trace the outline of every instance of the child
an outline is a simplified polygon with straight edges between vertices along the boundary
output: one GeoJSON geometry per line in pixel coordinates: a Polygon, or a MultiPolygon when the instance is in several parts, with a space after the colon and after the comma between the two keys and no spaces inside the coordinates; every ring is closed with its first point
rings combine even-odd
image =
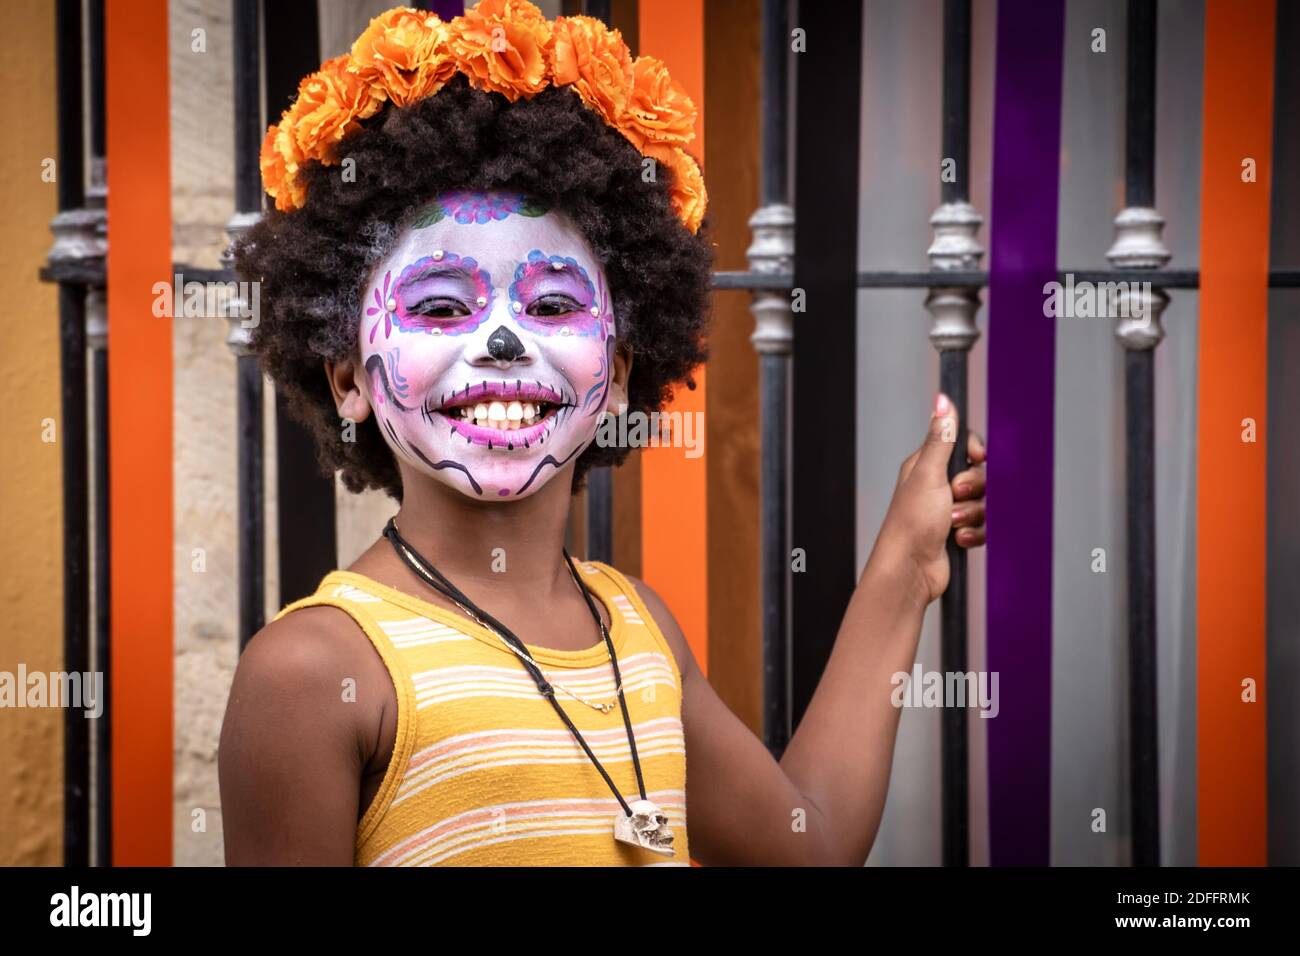
{"type": "Polygon", "coordinates": [[[866,860],[883,808],[897,723],[890,676],[911,667],[925,607],[946,588],[948,531],[964,546],[983,544],[983,446],[971,439],[972,469],[946,480],[956,413],[941,394],[923,447],[903,464],[896,493],[816,694],[779,764],[710,689],[670,611],[649,587],[601,563],[572,561],[562,548],[570,497],[592,465],[619,464],[629,451],[598,440],[605,415],[647,415],[703,360],[711,254],[699,230],[707,197],[689,154],[695,109],[651,56],[631,60],[618,34],[583,16],[549,21],[524,0],[487,0],[451,23],[401,7],[376,18],[350,51],[310,78],[263,146],[262,171],[277,208],[244,235],[235,250],[242,277],[262,281],[263,318],[253,345],[293,410],[316,434],[322,462],[355,491],[384,487],[401,505],[385,532],[350,568],[328,574],[314,595],[287,607],[249,643],[237,670],[221,738],[220,772],[227,861],[232,864],[417,865],[857,864],[866,860]]]}

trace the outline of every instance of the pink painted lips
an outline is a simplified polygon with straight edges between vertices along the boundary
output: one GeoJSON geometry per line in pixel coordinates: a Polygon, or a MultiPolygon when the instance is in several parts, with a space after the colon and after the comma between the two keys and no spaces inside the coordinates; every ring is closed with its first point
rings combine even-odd
{"type": "Polygon", "coordinates": [[[558,411],[571,405],[558,391],[540,383],[519,379],[512,381],[485,381],[471,384],[440,397],[438,404],[429,410],[440,416],[450,425],[452,435],[464,438],[466,442],[505,450],[526,449],[544,440],[558,411]]]}

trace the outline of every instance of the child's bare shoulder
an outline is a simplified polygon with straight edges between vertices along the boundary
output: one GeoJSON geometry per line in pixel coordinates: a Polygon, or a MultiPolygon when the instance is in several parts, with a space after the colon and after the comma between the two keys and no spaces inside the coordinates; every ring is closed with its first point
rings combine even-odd
{"type": "Polygon", "coordinates": [[[279,679],[313,679],[333,676],[340,666],[355,669],[356,663],[369,657],[369,642],[360,628],[343,610],[328,606],[314,606],[295,610],[264,626],[250,641],[240,658],[240,669],[271,672],[265,676],[279,675],[279,679]]]}
{"type": "Polygon", "coordinates": [[[252,638],[240,658],[231,692],[231,706],[251,705],[254,709],[272,711],[290,723],[302,716],[311,724],[328,719],[340,730],[371,739],[381,717],[384,692],[391,678],[361,628],[342,609],[326,606],[299,608],[266,625],[252,638]],[[332,704],[355,701],[359,706],[336,707],[332,704]]]}

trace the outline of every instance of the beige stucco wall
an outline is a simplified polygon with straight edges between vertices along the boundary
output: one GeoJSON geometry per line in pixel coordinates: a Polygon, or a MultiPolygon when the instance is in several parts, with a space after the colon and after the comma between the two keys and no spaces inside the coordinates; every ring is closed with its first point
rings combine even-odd
{"type": "MultiPolygon", "coordinates": [[[[216,748],[224,706],[237,657],[237,588],[235,358],[224,343],[228,328],[222,318],[177,317],[173,328],[174,392],[174,735],[174,862],[179,865],[219,864],[222,859],[216,748]]],[[[231,101],[232,70],[230,5],[203,0],[172,0],[170,5],[171,159],[174,262],[215,269],[225,242],[224,227],[233,212],[233,119],[231,101]],[[194,50],[194,30],[203,30],[204,52],[194,50]]]]}
{"type": "MultiPolygon", "coordinates": [[[[0,419],[0,446],[3,450],[0,489],[0,670],[15,673],[21,662],[31,671],[48,672],[62,668],[61,410],[59,405],[58,288],[39,282],[36,274],[52,243],[48,225],[57,209],[57,185],[42,181],[42,160],[56,157],[53,6],[45,0],[13,0],[5,6],[6,28],[0,32],[0,67],[11,113],[0,152],[0,205],[6,216],[0,235],[0,299],[6,306],[0,329],[0,380],[6,384],[5,414],[0,419]],[[41,440],[44,419],[55,420],[54,443],[41,440]]],[[[62,711],[54,708],[0,710],[0,865],[57,865],[62,859],[62,711]]]]}

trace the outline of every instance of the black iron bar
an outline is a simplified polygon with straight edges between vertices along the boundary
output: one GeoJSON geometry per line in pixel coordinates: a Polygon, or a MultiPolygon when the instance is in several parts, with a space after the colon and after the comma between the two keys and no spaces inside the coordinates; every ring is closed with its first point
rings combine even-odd
{"type": "Polygon", "coordinates": [[[1129,668],[1130,760],[1132,815],[1132,862],[1134,866],[1157,866],[1160,860],[1155,587],[1156,580],[1155,549],[1154,400],[1153,349],[1126,350],[1126,487],[1129,668]]]}
{"type": "MultiPolygon", "coordinates": [[[[945,0],[943,11],[943,55],[942,148],[943,162],[953,161],[951,175],[941,175],[941,194],[943,203],[963,203],[969,201],[969,140],[971,37],[971,0],[945,0]]],[[[941,792],[942,858],[945,866],[962,867],[969,865],[969,813],[968,708],[949,706],[941,711],[941,792]]],[[[941,599],[940,668],[947,674],[965,674],[968,669],[968,608],[966,551],[957,544],[955,533],[950,533],[946,545],[951,580],[941,599]]],[[[969,348],[973,341],[973,335],[959,347],[939,350],[940,390],[950,398],[958,413],[959,426],[947,471],[950,480],[967,467],[967,388],[969,348]]],[[[966,295],[977,296],[979,290],[970,290],[966,295]]],[[[972,314],[978,302],[971,304],[972,314]]]]}
{"type": "MultiPolygon", "coordinates": [[[[91,670],[89,625],[88,520],[87,379],[85,325],[85,287],[64,282],[59,289],[62,424],[57,440],[62,444],[64,531],[64,672],[85,674],[91,670]]],[[[90,787],[90,725],[81,709],[69,706],[63,709],[64,747],[64,866],[89,866],[90,787]]],[[[66,176],[68,165],[61,164],[66,176]]]]}
{"type": "Polygon", "coordinates": [[[95,807],[94,812],[95,866],[111,867],[112,853],[111,824],[111,679],[110,656],[111,589],[108,422],[108,355],[105,347],[92,349],[94,450],[93,473],[95,492],[95,579],[94,661],[96,670],[103,676],[100,702],[101,712],[95,723],[95,807]]]}
{"type": "MultiPolygon", "coordinates": [[[[1160,861],[1157,695],[1154,428],[1154,348],[1126,349],[1126,484],[1130,754],[1130,780],[1132,811],[1132,862],[1134,866],[1158,866],[1160,861]]],[[[1156,3],[1152,0],[1128,0],[1126,100],[1126,206],[1151,208],[1155,200],[1155,115],[1156,3]]]]}
{"type": "MultiPolygon", "coordinates": [[[[95,613],[92,631],[94,669],[102,676],[100,714],[94,725],[93,742],[94,803],[92,824],[94,865],[102,867],[112,866],[111,637],[111,527],[110,522],[108,368],[106,321],[106,293],[100,285],[87,306],[87,319],[96,325],[86,331],[91,350],[93,442],[92,480],[94,491],[94,577],[95,613]]],[[[97,206],[105,202],[106,113],[105,104],[104,0],[88,0],[86,5],[87,61],[89,71],[91,187],[88,204],[97,206]]]]}
{"type": "Polygon", "coordinates": [[[586,490],[586,556],[589,560],[611,563],[613,559],[613,471],[607,466],[591,468],[587,475],[586,490]]]}
{"type": "Polygon", "coordinates": [[[1154,205],[1155,185],[1155,146],[1156,10],[1154,0],[1130,0],[1127,13],[1127,47],[1125,116],[1126,138],[1126,205],[1132,207],[1148,207],[1154,205]]]}
{"type": "MultiPolygon", "coordinates": [[[[338,559],[334,476],[323,474],[317,460],[316,443],[310,431],[289,413],[284,394],[275,390],[276,532],[279,592],[276,600],[280,606],[313,594],[322,578],[337,567],[338,559]]],[[[266,58],[263,74],[267,111],[274,119],[295,97],[301,77],[316,71],[322,59],[319,42],[319,16],[317,0],[278,0],[264,5],[262,26],[265,48],[275,54],[266,58]]]]}
{"type": "Polygon", "coordinates": [[[953,161],[955,175],[941,179],[941,194],[943,203],[969,200],[969,138],[971,38],[971,9],[969,0],[945,0],[943,12],[943,40],[942,159],[953,161]]]}
{"type": "Polygon", "coordinates": [[[763,585],[762,615],[763,653],[763,716],[764,742],[778,759],[788,745],[791,734],[792,710],[791,692],[792,652],[789,623],[789,582],[790,566],[788,453],[789,445],[790,358],[788,354],[762,354],[760,360],[761,490],[760,519],[763,585]]]}
{"type": "MultiPolygon", "coordinates": [[[[86,674],[90,669],[89,600],[89,552],[87,378],[85,324],[85,286],[62,280],[59,287],[61,422],[57,439],[62,446],[63,534],[63,671],[86,674]]],[[[59,0],[56,8],[57,80],[57,179],[59,211],[74,210],[85,205],[85,189],[82,8],[79,0],[59,0]]],[[[80,708],[66,707],[63,712],[64,811],[63,828],[64,866],[87,866],[90,861],[90,725],[80,708]]]]}
{"type": "MultiPolygon", "coordinates": [[[[969,779],[968,708],[950,706],[942,709],[941,746],[943,860],[944,866],[969,866],[969,779]]],[[[941,659],[943,672],[965,674],[968,669],[968,587],[966,550],[956,544],[954,535],[950,534],[946,547],[950,566],[950,584],[941,599],[941,659]]],[[[940,388],[961,412],[955,446],[948,470],[950,480],[967,465],[966,446],[968,432],[966,423],[968,352],[957,350],[940,351],[940,388]]]]}
{"type": "Polygon", "coordinates": [[[255,212],[261,210],[263,193],[258,157],[264,131],[262,119],[262,88],[260,56],[261,32],[261,0],[233,0],[232,38],[234,59],[235,209],[240,212],[255,212]]]}
{"type": "MultiPolygon", "coordinates": [[[[791,567],[789,478],[791,445],[789,418],[791,371],[791,312],[783,313],[788,332],[784,347],[760,344],[760,582],[762,642],[762,727],[764,744],[779,759],[789,743],[793,724],[792,653],[790,619],[791,597],[791,567]]],[[[760,208],[774,209],[788,205],[790,192],[788,83],[789,75],[789,5],[787,0],[764,0],[762,10],[761,61],[760,208]]],[[[792,274],[788,283],[777,288],[784,293],[794,285],[792,274]]]]}
{"type": "Polygon", "coordinates": [[[90,100],[89,126],[90,130],[90,154],[92,158],[102,161],[106,154],[106,133],[104,51],[104,0],[87,0],[86,9],[87,39],[87,58],[90,80],[89,88],[90,100]]]}
{"type": "MultiPolygon", "coordinates": [[[[929,270],[912,271],[872,271],[858,273],[858,288],[926,288],[937,287],[982,288],[988,285],[988,274],[984,272],[945,272],[939,275],[929,270]]],[[[1117,270],[1089,269],[1059,272],[1056,279],[1064,284],[1069,275],[1076,284],[1085,281],[1096,283],[1124,281],[1151,282],[1153,288],[1174,289],[1195,289],[1199,287],[1199,272],[1195,270],[1117,270]]],[[[723,291],[789,290],[793,285],[793,274],[789,272],[764,273],[723,270],[714,272],[712,288],[723,291]]],[[[80,263],[59,263],[42,266],[37,274],[42,280],[54,282],[71,281],[88,284],[103,284],[105,274],[102,260],[80,263]]],[[[189,280],[200,282],[235,282],[238,277],[233,271],[175,263],[173,269],[180,272],[189,280]]],[[[1268,288],[1300,288],[1300,269],[1271,269],[1268,276],[1268,288]]]]}
{"type": "MultiPolygon", "coordinates": [[[[988,285],[988,273],[980,271],[945,271],[938,275],[930,270],[919,271],[865,271],[857,273],[857,287],[862,288],[982,288],[988,285]]],[[[1082,282],[1098,283],[1119,281],[1152,283],[1153,288],[1182,288],[1193,289],[1199,287],[1199,273],[1195,270],[1110,270],[1089,269],[1057,272],[1057,280],[1064,285],[1069,278],[1076,286],[1082,282]]],[[[788,273],[761,273],[738,271],[718,271],[713,274],[713,288],[720,290],[786,289],[791,287],[793,276],[788,273]]],[[[1269,286],[1273,288],[1300,288],[1300,269],[1276,269],[1269,273],[1269,286]]]]}
{"type": "MultiPolygon", "coordinates": [[[[585,515],[585,555],[590,560],[612,563],[614,546],[613,541],[613,522],[614,490],[612,470],[607,466],[589,469],[586,482],[585,515]]],[[[611,16],[611,0],[585,0],[583,7],[586,15],[610,24],[611,16]]]]}
{"type": "Polygon", "coordinates": [[[806,51],[795,55],[797,103],[792,111],[795,149],[793,194],[798,205],[794,242],[794,287],[804,290],[807,311],[793,321],[791,420],[800,422],[791,434],[791,546],[806,555],[806,570],[792,574],[793,657],[792,723],[796,730],[821,678],[858,578],[854,447],[843,439],[857,428],[857,338],[853,318],[857,312],[858,231],[855,217],[843,217],[843,209],[858,209],[861,170],[857,124],[861,100],[863,4],[800,3],[798,25],[810,39],[806,51]],[[823,413],[827,407],[839,410],[832,417],[823,413]]]}
{"type": "Polygon", "coordinates": [[[789,111],[788,107],[789,55],[788,0],[765,0],[762,11],[763,23],[761,38],[761,105],[762,111],[760,189],[760,204],[788,204],[790,184],[789,157],[789,111]]]}
{"type": "MultiPolygon", "coordinates": [[[[239,646],[241,651],[265,621],[265,528],[263,470],[264,443],[263,424],[263,379],[256,357],[237,347],[238,514],[239,528],[239,646]]],[[[260,212],[263,196],[258,159],[262,129],[262,83],[260,70],[261,0],[234,0],[232,27],[234,66],[235,163],[235,207],[237,212],[260,212]]]]}
{"type": "Polygon", "coordinates": [[[237,467],[239,492],[238,514],[239,528],[239,645],[241,652],[254,634],[261,629],[265,621],[263,442],[263,386],[261,369],[254,355],[240,355],[237,359],[237,424],[239,443],[237,467]]]}

